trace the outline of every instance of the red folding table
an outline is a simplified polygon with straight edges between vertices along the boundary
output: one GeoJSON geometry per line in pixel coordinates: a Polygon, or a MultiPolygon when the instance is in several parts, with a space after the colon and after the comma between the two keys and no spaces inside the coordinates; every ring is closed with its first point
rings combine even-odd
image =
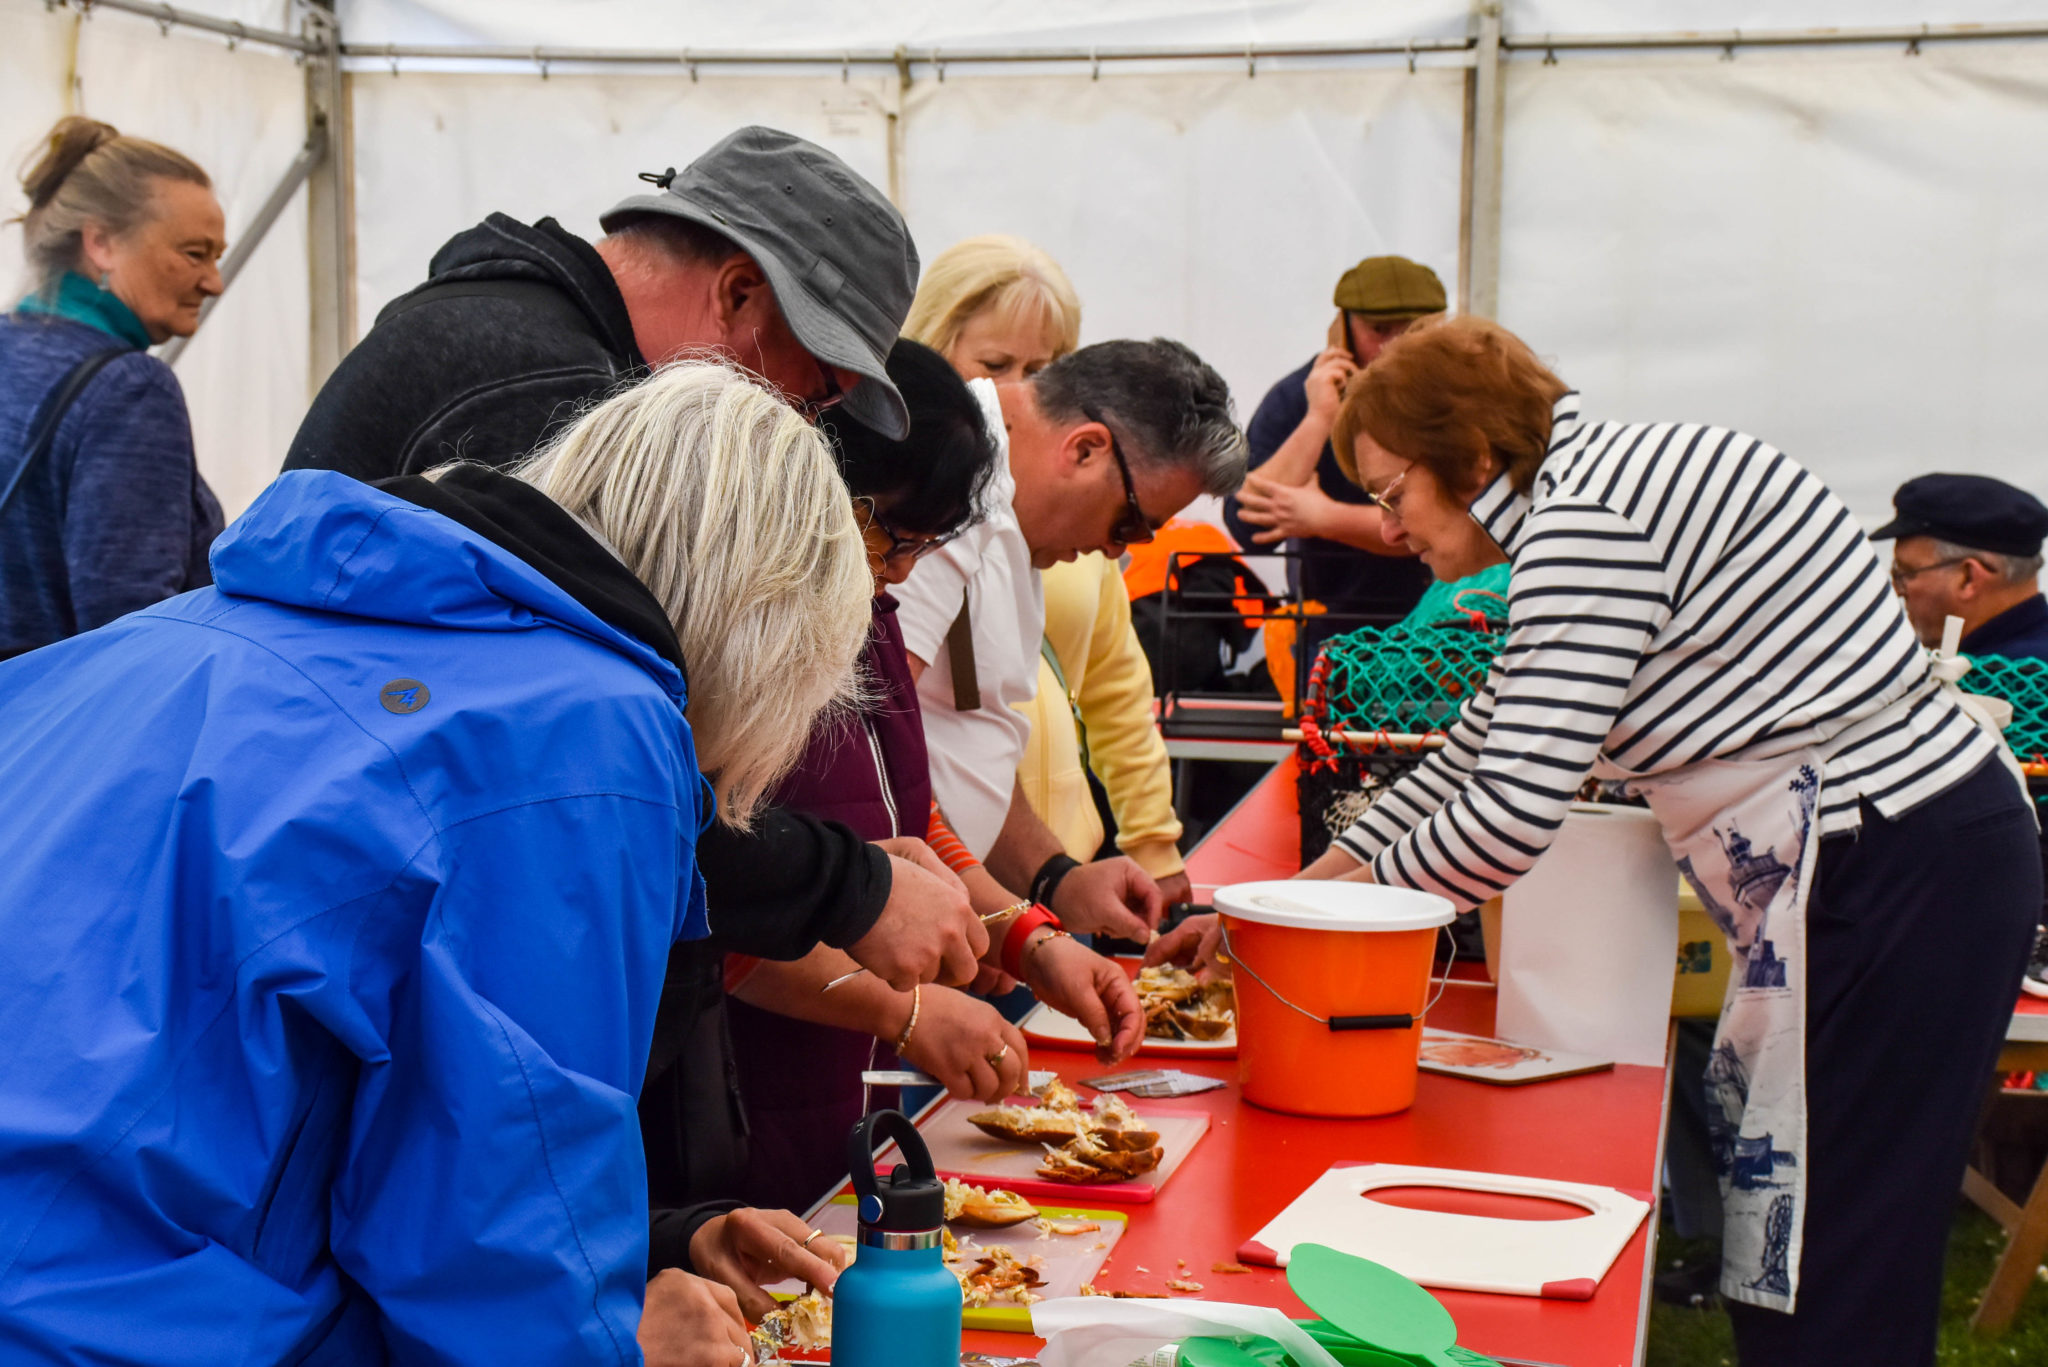
{"type": "MultiPolygon", "coordinates": [[[[1306,1317],[1280,1271],[1215,1272],[1215,1264],[1236,1262],[1238,1248],[1333,1163],[1364,1160],[1486,1171],[1612,1186],[1655,1199],[1667,1095],[1664,1069],[1634,1066],[1514,1088],[1424,1074],[1414,1107],[1397,1115],[1367,1120],[1326,1120],[1284,1115],[1240,1102],[1233,1062],[1157,1061],[1230,1081],[1227,1088],[1171,1102],[1209,1111],[1213,1127],[1153,1203],[1131,1207],[1128,1230],[1096,1283],[1099,1289],[1159,1293],[1170,1276],[1201,1282],[1207,1298],[1273,1306],[1306,1317]]],[[[1457,1292],[1437,1293],[1458,1323],[1462,1345],[1498,1358],[1571,1367],[1617,1367],[1642,1362],[1656,1224],[1654,1209],[1588,1301],[1569,1301],[1457,1292]]],[[[1198,889],[1292,874],[1300,865],[1294,762],[1280,763],[1189,857],[1189,876],[1198,889]]],[[[1495,992],[1485,982],[1457,981],[1448,988],[1430,1020],[1446,1029],[1491,1035],[1495,992]]],[[[1055,1069],[1070,1082],[1104,1072],[1091,1056],[1038,1048],[1032,1066],[1055,1069]]],[[[969,1332],[966,1346],[988,1354],[1027,1356],[1037,1341],[1009,1333],[969,1332]]]]}

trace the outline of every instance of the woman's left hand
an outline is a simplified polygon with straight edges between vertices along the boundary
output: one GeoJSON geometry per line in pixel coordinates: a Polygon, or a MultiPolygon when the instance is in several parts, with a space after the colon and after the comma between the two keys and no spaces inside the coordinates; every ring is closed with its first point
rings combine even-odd
{"type": "Polygon", "coordinates": [[[749,1321],[756,1323],[777,1304],[763,1287],[793,1277],[828,1293],[851,1256],[843,1246],[830,1237],[807,1240],[812,1230],[789,1211],[743,1208],[711,1218],[690,1239],[690,1259],[699,1275],[730,1288],[749,1321]]]}
{"type": "Polygon", "coordinates": [[[1144,1019],[1133,985],[1120,966],[1068,936],[1041,932],[1046,937],[1027,944],[1023,955],[1024,981],[1041,1000],[1079,1021],[1095,1041],[1098,1060],[1108,1066],[1132,1056],[1144,1037],[1144,1019]]]}

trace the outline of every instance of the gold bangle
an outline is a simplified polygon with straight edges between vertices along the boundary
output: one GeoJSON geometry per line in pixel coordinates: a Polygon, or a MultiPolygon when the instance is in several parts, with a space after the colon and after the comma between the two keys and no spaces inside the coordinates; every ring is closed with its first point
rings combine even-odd
{"type": "Polygon", "coordinates": [[[1033,904],[1027,899],[990,913],[981,914],[978,918],[985,927],[991,926],[996,922],[1007,917],[1012,917],[1027,911],[1033,904]]]}
{"type": "Polygon", "coordinates": [[[894,1043],[894,1050],[900,1056],[907,1047],[918,1023],[921,1006],[921,985],[913,987],[912,1000],[912,1008],[908,1021],[894,1043]]]}

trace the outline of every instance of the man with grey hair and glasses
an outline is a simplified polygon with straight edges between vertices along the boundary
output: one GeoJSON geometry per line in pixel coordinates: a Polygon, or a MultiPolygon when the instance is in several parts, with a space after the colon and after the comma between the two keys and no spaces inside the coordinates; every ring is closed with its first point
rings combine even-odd
{"type": "Polygon", "coordinates": [[[2048,536],[2048,507],[2032,494],[1999,480],[1980,475],[1930,474],[1908,481],[1894,494],[1895,519],[1872,534],[1872,540],[1896,539],[1891,577],[1922,644],[1939,646],[1947,617],[1962,619],[1961,654],[2048,660],[2048,604],[2039,586],[2044,536],[2048,536]]]}
{"type": "Polygon", "coordinates": [[[1030,733],[1018,706],[1035,696],[1045,604],[1037,570],[1094,550],[1115,558],[1129,545],[1149,543],[1160,526],[1200,494],[1229,495],[1244,479],[1247,453],[1224,380],[1188,348],[1174,341],[1112,341],[1081,348],[1018,384],[972,381],[995,430],[1006,435],[1006,458],[991,489],[988,517],[961,538],[927,557],[894,595],[921,702],[935,799],[953,831],[1002,886],[1051,910],[1070,929],[1144,941],[1164,910],[1158,887],[1133,860],[1121,857],[1077,864],[1032,809],[1015,778],[1030,733]]]}

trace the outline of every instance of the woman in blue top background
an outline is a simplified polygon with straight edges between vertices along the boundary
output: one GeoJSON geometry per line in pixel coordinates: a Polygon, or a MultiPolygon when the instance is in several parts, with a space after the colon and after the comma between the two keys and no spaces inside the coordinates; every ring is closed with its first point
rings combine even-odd
{"type": "Polygon", "coordinates": [[[174,372],[146,348],[196,331],[203,302],[224,289],[216,264],[224,248],[222,211],[205,172],[182,154],[89,119],[68,116],[52,128],[43,154],[22,181],[30,205],[21,220],[34,286],[12,314],[0,319],[0,495],[13,488],[0,512],[0,658],[54,642],[208,582],[207,549],[222,529],[222,510],[196,469],[190,421],[174,372]],[[58,415],[56,402],[75,369],[96,359],[101,364],[58,415]],[[25,469],[39,424],[57,416],[54,437],[25,469]]]}
{"type": "Polygon", "coordinates": [[[854,695],[872,593],[864,546],[835,464],[818,432],[768,390],[717,364],[680,364],[603,403],[533,461],[510,472],[466,464],[370,486],[331,471],[288,471],[220,538],[213,585],[0,666],[0,1133],[0,1363],[638,1364],[648,1325],[669,1310],[667,1365],[739,1362],[746,1336],[731,1295],[671,1270],[649,1285],[647,1192],[636,1107],[671,944],[709,934],[695,845],[711,820],[744,828],[802,748],[815,716],[854,695]],[[673,1323],[690,1285],[709,1316],[673,1323]]]}

